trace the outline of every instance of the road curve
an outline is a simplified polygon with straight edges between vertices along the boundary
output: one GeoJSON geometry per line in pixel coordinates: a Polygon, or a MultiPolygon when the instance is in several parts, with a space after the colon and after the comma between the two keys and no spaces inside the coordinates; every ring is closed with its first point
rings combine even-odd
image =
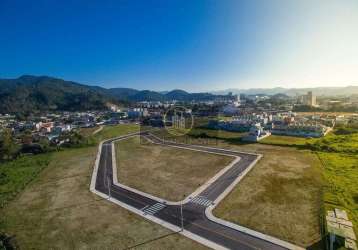
{"type": "MultiPolygon", "coordinates": [[[[101,146],[101,152],[96,173],[94,187],[97,192],[108,195],[134,209],[146,212],[160,220],[180,228],[183,224],[184,230],[207,240],[228,249],[240,249],[244,250],[261,249],[275,249],[279,250],[288,248],[282,246],[240,231],[222,224],[213,221],[207,218],[205,211],[212,203],[224,192],[251,163],[257,159],[257,155],[231,151],[223,149],[202,147],[197,145],[187,145],[180,144],[181,147],[197,150],[203,150],[208,152],[229,154],[233,156],[239,156],[241,159],[211,184],[199,193],[196,199],[188,202],[183,205],[183,221],[181,215],[181,205],[158,204],[158,201],[150,198],[117,185],[113,181],[112,150],[112,144],[115,140],[128,138],[134,135],[132,134],[105,141],[101,146]]],[[[172,142],[164,142],[158,138],[148,133],[142,133],[140,134],[153,142],[174,146],[180,145],[172,142]]]]}

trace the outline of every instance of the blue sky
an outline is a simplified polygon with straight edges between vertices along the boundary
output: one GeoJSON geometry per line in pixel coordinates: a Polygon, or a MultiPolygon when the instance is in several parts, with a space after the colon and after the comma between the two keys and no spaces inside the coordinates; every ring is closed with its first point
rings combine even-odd
{"type": "Polygon", "coordinates": [[[106,87],[130,87],[140,89],[167,90],[179,88],[191,91],[205,91],[232,88],[273,87],[277,86],[288,87],[340,86],[358,85],[358,1],[354,0],[274,0],[231,0],[176,1],[172,0],[140,1],[131,0],[105,1],[84,1],[46,0],[30,1],[0,0],[0,78],[15,78],[23,74],[48,75],[89,84],[100,85],[106,87]]]}

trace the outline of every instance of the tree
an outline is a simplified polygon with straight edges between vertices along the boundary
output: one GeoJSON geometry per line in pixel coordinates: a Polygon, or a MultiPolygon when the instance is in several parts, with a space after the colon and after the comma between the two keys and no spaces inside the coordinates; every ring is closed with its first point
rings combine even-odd
{"type": "Polygon", "coordinates": [[[17,148],[14,141],[12,134],[10,129],[4,129],[0,135],[0,160],[4,159],[7,160],[11,159],[15,156],[17,152],[17,148]]]}
{"type": "Polygon", "coordinates": [[[65,143],[64,145],[69,147],[76,146],[82,146],[88,143],[85,137],[80,134],[76,131],[73,130],[69,132],[65,132],[60,135],[59,139],[61,142],[61,140],[65,141],[65,143]]]}
{"type": "Polygon", "coordinates": [[[32,134],[30,130],[26,130],[21,136],[21,140],[23,144],[31,144],[32,142],[32,134]]]}

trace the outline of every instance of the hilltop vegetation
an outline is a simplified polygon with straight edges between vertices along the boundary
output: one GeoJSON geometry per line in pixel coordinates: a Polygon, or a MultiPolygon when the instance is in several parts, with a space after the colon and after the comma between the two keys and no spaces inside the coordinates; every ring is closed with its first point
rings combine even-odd
{"type": "Polygon", "coordinates": [[[100,89],[68,81],[44,76],[43,77],[23,76],[17,79],[0,79],[0,109],[2,113],[29,113],[37,111],[58,110],[76,111],[89,110],[102,110],[106,108],[106,103],[115,101],[114,99],[107,95],[100,89]]]}
{"type": "Polygon", "coordinates": [[[213,100],[217,95],[206,93],[189,93],[182,90],[174,90],[166,93],[162,93],[146,90],[141,91],[129,88],[112,88],[108,89],[96,86],[92,86],[81,84],[74,82],[46,76],[37,76],[25,75],[15,79],[0,79],[0,107],[1,113],[11,113],[26,114],[38,111],[49,111],[53,110],[70,111],[97,110],[105,110],[109,103],[119,104],[123,103],[143,101],[167,101],[176,100],[180,101],[203,100],[213,100]]]}

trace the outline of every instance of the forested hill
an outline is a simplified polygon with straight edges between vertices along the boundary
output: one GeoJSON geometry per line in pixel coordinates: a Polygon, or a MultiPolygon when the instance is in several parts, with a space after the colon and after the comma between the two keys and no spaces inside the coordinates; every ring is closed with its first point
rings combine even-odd
{"type": "Polygon", "coordinates": [[[79,110],[98,110],[105,109],[107,103],[116,101],[117,100],[106,93],[106,89],[84,85],[69,81],[65,81],[60,79],[43,76],[38,77],[25,75],[16,79],[0,79],[0,113],[14,113],[18,112],[25,113],[37,111],[52,110],[66,110],[70,111],[79,110]]]}
{"type": "Polygon", "coordinates": [[[59,110],[75,111],[90,110],[103,110],[110,103],[118,104],[122,102],[153,101],[164,101],[177,100],[181,101],[202,100],[213,100],[217,95],[206,93],[189,93],[182,90],[174,90],[166,93],[162,93],[146,90],[141,91],[129,88],[114,88],[108,89],[96,86],[92,86],[81,84],[74,82],[46,76],[37,76],[25,75],[15,79],[0,79],[0,113],[28,113],[36,111],[59,110]]]}

